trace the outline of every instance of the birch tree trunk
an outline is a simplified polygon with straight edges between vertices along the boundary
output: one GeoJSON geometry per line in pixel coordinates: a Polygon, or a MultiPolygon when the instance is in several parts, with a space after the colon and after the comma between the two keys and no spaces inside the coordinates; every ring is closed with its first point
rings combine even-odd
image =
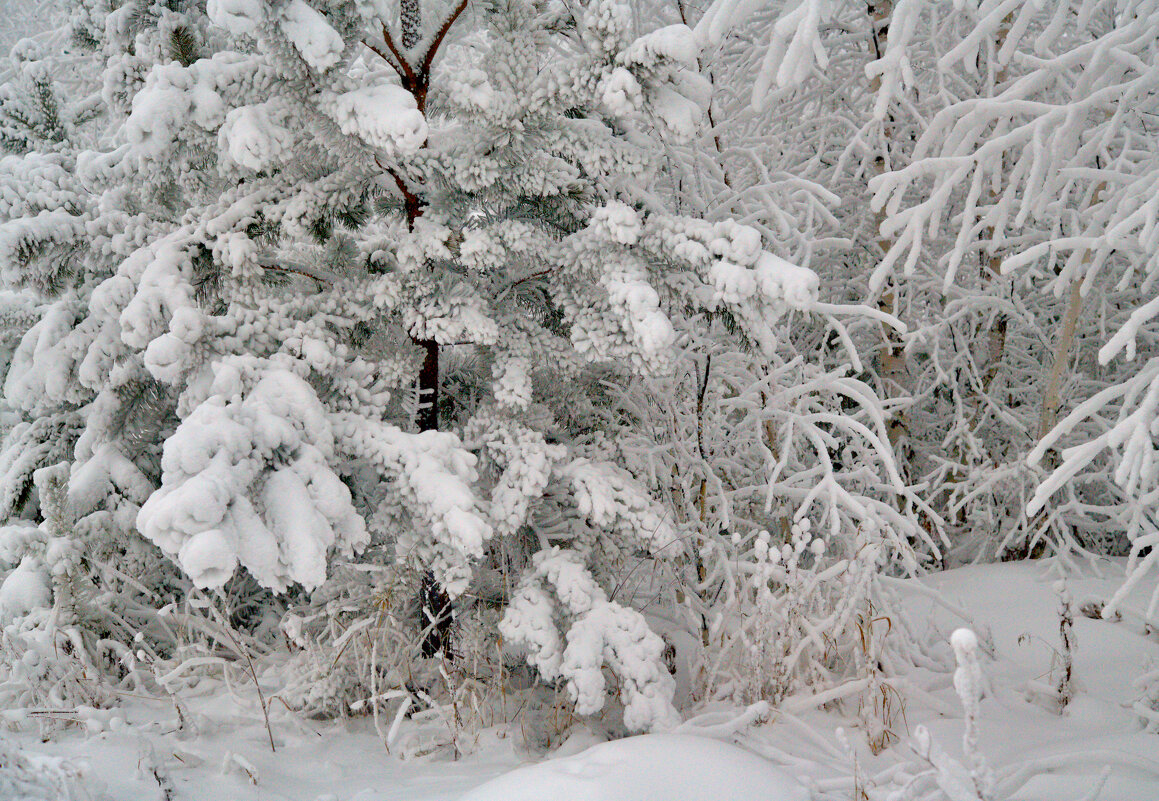
{"type": "MultiPolygon", "coordinates": [[[[985,370],[981,379],[981,391],[976,399],[974,418],[978,417],[984,401],[980,396],[988,391],[1001,367],[1005,351],[1008,326],[1008,320],[1005,314],[999,313],[992,322],[987,334],[987,358],[985,370]]],[[[1001,274],[1002,254],[996,249],[986,257],[982,258],[981,279],[984,287],[991,285],[1001,274]]],[[[994,53],[1000,52],[1006,43],[1015,15],[1011,12],[1003,20],[996,35],[994,53]]],[[[995,73],[991,95],[998,91],[1006,82],[1008,75],[1007,67],[1003,64],[995,73]]],[[[992,225],[987,229],[992,243],[997,233],[992,225]]],[[[989,194],[993,203],[999,199],[992,187],[989,194]]],[[[1003,172],[1007,171],[1004,163],[1003,172]]]]}
{"type": "MultiPolygon", "coordinates": [[[[881,328],[882,341],[878,350],[878,367],[886,398],[908,398],[909,375],[904,343],[896,330],[883,324],[881,328]]],[[[884,55],[888,42],[889,26],[893,11],[893,0],[871,0],[867,6],[876,58],[880,59],[884,55]]],[[[895,408],[886,420],[888,437],[903,468],[908,461],[898,450],[909,451],[905,443],[908,426],[905,412],[895,408]]],[[[896,316],[900,309],[896,282],[888,278],[876,306],[885,313],[896,316]]],[[[884,174],[887,168],[887,156],[893,131],[892,116],[888,116],[883,131],[881,151],[873,162],[876,175],[884,174]]],[[[877,241],[881,257],[888,253],[893,243],[880,234],[886,219],[884,208],[875,213],[877,241]]],[[[881,77],[877,76],[870,83],[871,94],[881,90],[881,77]]]]}
{"type": "MultiPolygon", "coordinates": [[[[1081,292],[1082,280],[1081,275],[1072,281],[1068,295],[1068,303],[1055,345],[1051,368],[1047,376],[1036,439],[1041,440],[1054,428],[1061,403],[1061,389],[1064,372],[1069,361],[1075,337],[1083,300],[1081,292]]],[[[1089,256],[1084,259],[1084,264],[1089,260],[1089,256]]]]}
{"type": "MultiPolygon", "coordinates": [[[[1061,402],[1061,391],[1064,373],[1069,362],[1076,337],[1077,325],[1083,302],[1081,289],[1085,276],[1085,270],[1072,277],[1068,295],[1068,302],[1055,345],[1051,367],[1047,377],[1036,439],[1040,440],[1055,427],[1061,402]]],[[[1100,183],[1094,190],[1086,207],[1087,212],[1098,204],[1106,187],[1106,183],[1100,183]]],[[[1091,262],[1091,252],[1088,248],[1082,256],[1081,263],[1085,268],[1091,262]]]]}

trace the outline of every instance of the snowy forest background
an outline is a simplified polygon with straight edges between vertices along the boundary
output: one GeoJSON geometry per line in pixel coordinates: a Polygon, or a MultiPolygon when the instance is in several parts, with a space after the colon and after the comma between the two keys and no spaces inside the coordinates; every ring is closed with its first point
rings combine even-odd
{"type": "MultiPolygon", "coordinates": [[[[272,749],[279,720],[367,720],[391,754],[469,756],[483,732],[505,724],[538,754],[583,728],[614,738],[732,709],[741,721],[818,707],[844,716],[846,753],[883,754],[909,740],[901,712],[951,674],[970,729],[985,691],[976,661],[994,648],[970,614],[927,586],[940,608],[982,636],[954,636],[905,604],[919,578],[969,565],[1026,561],[1052,582],[1057,661],[1033,691],[1056,714],[1072,703],[1074,619],[1128,621],[1153,643],[1159,620],[1159,0],[718,0],[694,5],[683,0],[64,0],[7,4],[0,43],[13,49],[0,68],[0,371],[0,708],[10,729],[49,738],[82,722],[101,730],[127,698],[166,698],[182,729],[193,725],[186,695],[252,692],[272,749]],[[1103,563],[1121,569],[1104,596],[1077,598],[1067,584],[1103,563]]],[[[905,798],[1006,798],[968,733],[960,754],[935,756],[928,738],[905,798]]],[[[1159,664],[1140,661],[1123,678],[1136,728],[1159,729],[1159,664]]],[[[857,775],[850,786],[868,798],[901,780],[857,775]]]]}

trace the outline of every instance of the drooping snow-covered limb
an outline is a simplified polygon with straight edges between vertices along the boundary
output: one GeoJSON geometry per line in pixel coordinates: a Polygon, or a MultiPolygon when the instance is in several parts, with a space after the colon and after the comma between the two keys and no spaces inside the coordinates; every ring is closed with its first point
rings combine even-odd
{"type": "Polygon", "coordinates": [[[671,704],[675,684],[662,663],[663,641],[649,629],[641,614],[610,600],[578,558],[570,552],[553,549],[535,554],[534,571],[525,578],[499,626],[505,638],[528,649],[528,658],[548,680],[566,678],[568,690],[580,714],[594,714],[605,705],[606,681],[603,672],[605,665],[621,683],[619,688],[624,704],[624,721],[629,730],[667,730],[679,723],[679,715],[671,704]],[[559,639],[553,617],[562,616],[566,625],[566,645],[559,639]]]}
{"type": "Polygon", "coordinates": [[[339,446],[356,458],[368,461],[395,483],[398,496],[390,505],[401,507],[414,526],[414,530],[400,535],[396,549],[399,558],[420,568],[432,570],[440,585],[453,597],[465,591],[472,573],[471,561],[482,556],[484,545],[494,533],[483,513],[472,486],[475,479],[475,457],[464,449],[458,437],[449,433],[431,431],[409,434],[397,428],[348,415],[336,428],[335,435],[339,446]]]}
{"type": "MultiPolygon", "coordinates": [[[[905,49],[914,32],[921,9],[917,3],[902,2],[896,12],[892,0],[883,0],[852,11],[852,4],[807,0],[784,10],[771,26],[771,41],[752,91],[752,104],[761,109],[775,89],[788,89],[802,85],[816,72],[828,69],[830,55],[824,36],[825,25],[844,12],[850,12],[844,23],[868,26],[875,56],[859,79],[869,78],[869,89],[876,107],[849,147],[858,148],[868,176],[879,175],[894,167],[901,155],[887,151],[898,146],[893,111],[910,80],[905,49]],[[902,44],[890,49],[889,38],[893,36],[902,44]]],[[[909,397],[906,347],[897,329],[883,325],[877,353],[877,371],[889,393],[903,401],[891,411],[890,441],[895,445],[903,439],[906,426],[903,400],[909,397]]],[[[730,28],[739,24],[758,9],[757,5],[720,0],[712,5],[696,30],[709,43],[719,43],[730,28]]],[[[878,280],[870,284],[878,311],[887,317],[896,318],[900,310],[898,294],[904,287],[878,280]]],[[[894,244],[885,227],[886,215],[875,207],[875,238],[882,255],[887,257],[894,244]]]]}
{"type": "Polygon", "coordinates": [[[237,361],[219,366],[209,398],[188,417],[166,444],[161,488],[145,502],[137,518],[142,532],[178,563],[199,587],[222,587],[240,562],[263,586],[282,591],[292,582],[313,588],[324,582],[330,548],[349,553],[367,543],[366,525],[351,505],[349,491],[331,469],[336,434],[312,388],[292,373],[237,361]]]}
{"type": "Polygon", "coordinates": [[[741,713],[737,714],[731,710],[726,712],[710,712],[684,721],[671,732],[675,734],[684,733],[710,737],[721,737],[730,736],[769,717],[771,709],[767,702],[760,701],[746,707],[741,713]]]}

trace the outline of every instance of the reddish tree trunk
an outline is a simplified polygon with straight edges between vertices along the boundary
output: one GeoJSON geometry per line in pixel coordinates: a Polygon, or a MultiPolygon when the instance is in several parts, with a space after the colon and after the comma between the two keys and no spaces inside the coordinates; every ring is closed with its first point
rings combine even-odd
{"type": "MultiPolygon", "coordinates": [[[[396,46],[389,27],[383,23],[382,32],[386,50],[368,40],[363,42],[396,71],[404,88],[413,96],[419,111],[424,113],[433,61],[448,31],[465,9],[468,0],[460,0],[431,38],[425,52],[420,55],[409,53],[422,42],[421,19],[421,0],[400,0],[400,37],[403,51],[396,46]]],[[[430,570],[423,575],[419,596],[421,624],[423,628],[421,647],[423,655],[430,657],[441,653],[450,659],[450,637],[453,615],[450,597],[430,570]]],[[[414,422],[420,432],[439,430],[438,402],[439,398],[439,345],[435,340],[413,338],[414,343],[424,350],[424,359],[418,378],[419,407],[414,422]]],[[[419,188],[412,189],[401,173],[379,162],[380,166],[392,176],[403,197],[408,229],[413,230],[416,221],[424,212],[427,203],[419,188]]]]}

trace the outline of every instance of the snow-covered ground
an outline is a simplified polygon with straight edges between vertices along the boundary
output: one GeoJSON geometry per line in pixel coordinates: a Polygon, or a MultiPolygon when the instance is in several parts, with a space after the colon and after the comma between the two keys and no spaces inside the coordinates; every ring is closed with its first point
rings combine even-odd
{"type": "MultiPolygon", "coordinates": [[[[460,760],[448,748],[403,760],[388,754],[370,719],[326,723],[298,719],[273,702],[270,722],[277,750],[273,753],[251,687],[208,687],[204,695],[162,700],[129,697],[113,712],[77,712],[75,725],[59,727],[42,743],[33,720],[0,736],[0,794],[1,798],[55,797],[50,781],[72,788],[75,797],[118,801],[292,799],[296,801],[435,801],[452,799],[522,801],[649,801],[653,799],[797,801],[811,794],[817,799],[884,798],[888,788],[900,789],[914,776],[914,798],[951,798],[920,777],[930,766],[918,753],[921,725],[953,760],[969,761],[962,756],[963,712],[950,675],[918,670],[896,683],[894,746],[872,757],[852,709],[813,709],[799,698],[731,736],[725,722],[742,710],[708,709],[677,735],[647,736],[604,746],[584,728],[546,758],[523,750],[519,726],[498,726],[460,739],[460,760]],[[693,737],[710,733],[741,747],[693,737]]],[[[1149,665],[1159,664],[1159,633],[1141,617],[1149,587],[1141,587],[1117,622],[1075,615],[1074,699],[1060,715],[1051,692],[1059,677],[1058,578],[1041,563],[1024,562],[965,568],[928,577],[922,583],[971,616],[981,640],[984,687],[978,744],[997,780],[995,799],[1050,801],[1089,798],[1105,773],[1101,801],[1159,800],[1159,735],[1146,732],[1132,708],[1141,691],[1131,684],[1149,665]]],[[[1123,580],[1120,562],[1104,562],[1066,581],[1076,608],[1108,598],[1123,580]]],[[[919,591],[907,600],[908,613],[948,636],[963,621],[919,591]]],[[[407,726],[428,725],[404,721],[392,742],[405,742],[407,726]]]]}

